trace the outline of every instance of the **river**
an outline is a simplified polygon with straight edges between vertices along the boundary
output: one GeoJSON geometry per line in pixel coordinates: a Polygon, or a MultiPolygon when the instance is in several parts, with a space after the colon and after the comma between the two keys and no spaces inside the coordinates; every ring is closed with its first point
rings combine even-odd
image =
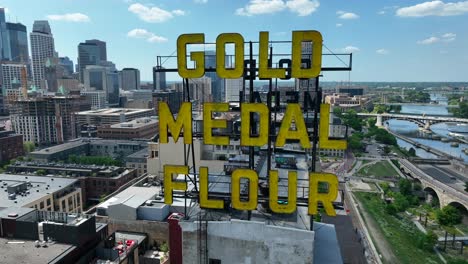
{"type": "MultiPolygon", "coordinates": [[[[468,138],[468,126],[457,126],[453,123],[441,123],[430,126],[434,134],[426,134],[419,130],[418,125],[412,122],[400,120],[389,120],[386,124],[390,129],[390,130],[408,137],[423,144],[439,150],[456,157],[463,158],[467,164],[468,162],[468,155],[463,153],[463,149],[468,148],[468,144],[459,143],[459,147],[452,147],[450,142],[443,142],[439,140],[431,139],[433,135],[438,135],[442,137],[448,137],[449,129],[453,130],[455,129],[458,134],[464,135],[467,140],[468,138]]],[[[447,98],[440,95],[431,94],[431,100],[435,100],[439,101],[439,105],[429,105],[425,106],[415,105],[403,105],[401,111],[402,114],[419,114],[434,115],[443,116],[441,115],[451,116],[451,114],[445,106],[447,105],[447,98]]],[[[417,156],[424,158],[437,158],[434,154],[426,152],[422,149],[416,148],[411,144],[397,138],[397,142],[399,146],[408,149],[412,146],[416,151],[417,156]]]]}

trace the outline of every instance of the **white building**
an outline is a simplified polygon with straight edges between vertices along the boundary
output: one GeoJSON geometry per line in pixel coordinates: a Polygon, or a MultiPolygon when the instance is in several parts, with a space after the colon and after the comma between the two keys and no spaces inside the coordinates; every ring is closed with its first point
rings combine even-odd
{"type": "Polygon", "coordinates": [[[101,91],[85,90],[86,91],[81,91],[80,94],[85,96],[90,99],[91,105],[91,109],[93,110],[102,109],[107,107],[106,99],[106,95],[105,91],[101,91]]]}
{"type": "Polygon", "coordinates": [[[12,89],[13,88],[12,83],[19,83],[21,79],[21,73],[22,69],[27,67],[27,65],[22,63],[8,62],[3,62],[1,63],[2,85],[3,94],[5,97],[6,93],[6,90],[12,89]]]}
{"type": "Polygon", "coordinates": [[[33,30],[30,34],[31,47],[32,63],[32,69],[34,84],[42,89],[46,88],[42,86],[42,81],[45,77],[45,65],[47,58],[51,58],[54,57],[55,49],[54,44],[54,40],[48,21],[35,21],[33,26],[33,30]]]}
{"type": "Polygon", "coordinates": [[[88,90],[104,91],[106,95],[106,101],[108,105],[118,105],[119,101],[119,91],[118,74],[111,67],[92,65],[88,65],[84,70],[84,81],[85,89],[88,90]]]}

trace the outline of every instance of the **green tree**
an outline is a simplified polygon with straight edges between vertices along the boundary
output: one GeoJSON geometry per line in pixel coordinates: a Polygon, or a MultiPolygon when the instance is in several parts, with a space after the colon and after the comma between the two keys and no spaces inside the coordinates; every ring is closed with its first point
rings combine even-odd
{"type": "Polygon", "coordinates": [[[385,212],[390,215],[395,215],[397,212],[396,206],[393,204],[387,204],[385,207],[385,212]]]}
{"type": "Polygon", "coordinates": [[[379,183],[379,184],[382,189],[385,195],[386,194],[387,194],[390,189],[389,183],[385,182],[381,182],[383,183],[379,183]]]}
{"type": "Polygon", "coordinates": [[[23,143],[23,148],[26,154],[27,154],[34,151],[36,146],[35,146],[34,142],[27,141],[23,143]]]}
{"type": "Polygon", "coordinates": [[[410,180],[406,179],[400,179],[398,183],[399,190],[402,195],[407,196],[411,195],[412,193],[412,184],[410,180]]]}
{"type": "Polygon", "coordinates": [[[459,103],[459,108],[454,108],[452,111],[452,112],[455,117],[464,118],[468,118],[468,102],[464,101],[459,103]]]}
{"type": "Polygon", "coordinates": [[[437,242],[438,238],[436,234],[431,230],[430,230],[425,234],[421,234],[418,239],[417,244],[417,246],[421,249],[428,251],[432,251],[434,247],[437,242]]]}
{"type": "Polygon", "coordinates": [[[40,169],[36,171],[36,174],[41,176],[46,175],[46,171],[44,169],[40,169]]]}
{"type": "Polygon", "coordinates": [[[452,226],[461,223],[462,219],[462,216],[458,209],[450,205],[447,205],[437,212],[436,216],[437,220],[440,225],[448,226],[452,226]]]}
{"type": "Polygon", "coordinates": [[[396,193],[394,196],[394,203],[393,203],[395,207],[398,212],[402,212],[406,210],[410,205],[410,203],[406,197],[400,193],[396,193]]]}

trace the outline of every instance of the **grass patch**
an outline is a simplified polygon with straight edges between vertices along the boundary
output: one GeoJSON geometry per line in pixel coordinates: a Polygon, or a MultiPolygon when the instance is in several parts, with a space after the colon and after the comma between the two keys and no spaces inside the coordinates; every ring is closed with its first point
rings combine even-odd
{"type": "Polygon", "coordinates": [[[417,247],[418,239],[422,234],[413,223],[403,214],[399,214],[397,217],[389,215],[385,212],[385,204],[380,198],[378,194],[359,192],[354,192],[357,198],[378,225],[381,231],[391,246],[393,251],[398,259],[400,263],[420,264],[433,263],[442,263],[435,253],[423,250],[417,247]]]}
{"type": "Polygon", "coordinates": [[[365,167],[359,170],[358,175],[363,175],[367,177],[382,178],[398,178],[398,174],[388,161],[384,160],[385,161],[380,161],[374,164],[365,167]]]}

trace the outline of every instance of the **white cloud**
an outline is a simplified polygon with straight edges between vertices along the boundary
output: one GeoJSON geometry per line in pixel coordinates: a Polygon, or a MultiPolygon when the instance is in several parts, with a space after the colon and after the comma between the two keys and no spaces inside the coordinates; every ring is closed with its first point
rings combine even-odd
{"type": "Polygon", "coordinates": [[[201,4],[205,4],[209,1],[207,0],[194,0],[195,3],[201,4]]]}
{"type": "Polygon", "coordinates": [[[341,11],[342,10],[336,12],[336,13],[338,16],[338,18],[343,19],[349,20],[350,19],[355,19],[359,18],[359,15],[355,14],[356,13],[341,11]]]}
{"type": "Polygon", "coordinates": [[[286,7],[285,3],[281,0],[251,0],[246,6],[242,8],[238,8],[235,13],[237,15],[246,16],[250,16],[262,14],[269,14],[278,12],[284,10],[286,7]]]}
{"type": "Polygon", "coordinates": [[[336,27],[342,27],[344,25],[342,23],[338,23],[337,22],[336,27]]]}
{"type": "Polygon", "coordinates": [[[139,3],[136,3],[129,6],[128,11],[129,11],[137,15],[141,20],[152,23],[161,23],[171,19],[176,15],[183,15],[186,13],[185,12],[181,10],[177,10],[169,11],[156,7],[149,7],[139,3]]]}
{"type": "Polygon", "coordinates": [[[147,39],[148,42],[153,43],[160,43],[167,42],[168,40],[167,38],[160,36],[155,35],[147,39]]]}
{"type": "Polygon", "coordinates": [[[443,34],[439,37],[433,36],[423,40],[417,41],[418,45],[419,44],[427,45],[432,44],[439,42],[451,42],[455,40],[456,38],[456,34],[454,33],[447,33],[443,34]]]}
{"type": "Polygon", "coordinates": [[[290,0],[286,2],[286,6],[291,10],[289,11],[296,13],[300,16],[305,16],[309,15],[317,10],[320,5],[320,3],[316,0],[290,0]]]}
{"type": "Polygon", "coordinates": [[[341,52],[350,53],[354,53],[359,51],[361,50],[357,47],[351,46],[347,46],[341,50],[343,51],[341,52]]]}
{"type": "Polygon", "coordinates": [[[46,15],[47,19],[55,21],[78,22],[89,22],[90,20],[90,19],[87,15],[80,13],[66,13],[68,14],[58,15],[46,15]]]}
{"type": "Polygon", "coordinates": [[[436,43],[440,41],[440,38],[433,36],[423,40],[417,41],[418,44],[427,45],[436,43]]]}
{"type": "Polygon", "coordinates": [[[387,12],[386,11],[382,11],[384,10],[377,12],[377,14],[382,15],[383,15],[387,12]]]}
{"type": "Polygon", "coordinates": [[[442,41],[447,42],[451,42],[455,40],[456,38],[456,34],[454,33],[446,33],[441,36],[442,41]]]}
{"type": "Polygon", "coordinates": [[[300,16],[305,16],[309,15],[317,10],[320,5],[319,0],[290,0],[286,1],[280,0],[250,0],[248,4],[242,8],[238,8],[235,12],[236,15],[245,16],[250,16],[266,14],[271,14],[283,11],[284,10],[289,9],[291,12],[296,13],[300,16]]]}
{"type": "Polygon", "coordinates": [[[413,17],[436,16],[453,16],[460,15],[468,13],[468,1],[456,2],[451,2],[445,3],[442,1],[436,0],[438,1],[430,1],[415,5],[406,7],[400,8],[396,11],[396,15],[402,17],[413,17]]]}
{"type": "Polygon", "coordinates": [[[132,30],[127,33],[127,36],[133,38],[138,38],[145,39],[149,42],[154,43],[160,43],[167,42],[168,39],[164,37],[155,35],[155,34],[145,29],[141,29],[137,28],[132,30]]]}
{"type": "Polygon", "coordinates": [[[386,49],[382,49],[384,48],[376,50],[377,55],[378,54],[385,55],[389,54],[389,51],[386,49]]]}
{"type": "Polygon", "coordinates": [[[173,10],[172,12],[174,15],[181,16],[185,15],[185,11],[177,9],[178,10],[173,10]]]}

